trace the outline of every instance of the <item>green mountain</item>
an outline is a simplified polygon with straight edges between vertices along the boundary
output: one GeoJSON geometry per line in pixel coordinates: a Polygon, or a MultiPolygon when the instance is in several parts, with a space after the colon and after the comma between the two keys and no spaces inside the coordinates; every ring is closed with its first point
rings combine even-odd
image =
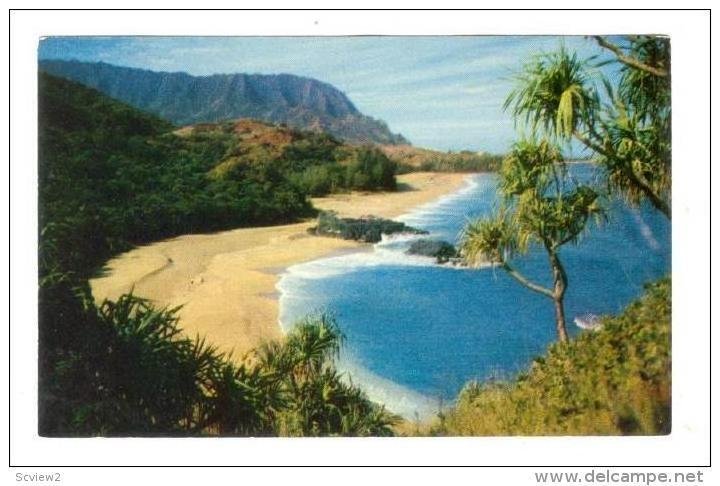
{"type": "Polygon", "coordinates": [[[327,132],[340,139],[354,143],[408,144],[401,135],[392,133],[385,123],[360,113],[346,95],[331,85],[317,80],[288,74],[268,75],[238,73],[195,76],[180,72],[158,72],[99,63],[57,60],[42,60],[39,64],[40,70],[94,88],[111,97],[180,125],[244,118],[252,118],[272,123],[284,124],[297,129],[327,132]]]}

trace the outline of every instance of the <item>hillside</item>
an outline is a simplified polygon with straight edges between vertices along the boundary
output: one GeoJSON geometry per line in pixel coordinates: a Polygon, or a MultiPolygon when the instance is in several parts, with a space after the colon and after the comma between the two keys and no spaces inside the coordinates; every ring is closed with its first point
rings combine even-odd
{"type": "Polygon", "coordinates": [[[459,396],[457,406],[446,415],[438,433],[445,435],[649,435],[670,433],[671,427],[671,280],[666,278],[647,286],[645,295],[630,305],[618,316],[605,318],[599,331],[586,331],[567,345],[554,344],[544,356],[536,359],[528,371],[513,382],[470,383],[459,396]]]}
{"type": "Polygon", "coordinates": [[[56,60],[44,60],[39,63],[40,70],[94,88],[111,97],[180,125],[184,125],[241,118],[252,118],[272,123],[281,123],[297,129],[327,132],[341,139],[355,143],[374,143],[387,144],[408,143],[401,135],[393,134],[385,123],[360,113],[346,95],[331,85],[312,79],[287,74],[269,75],[236,73],[195,76],[180,72],[160,72],[117,66],[111,64],[56,60]]]}
{"type": "MultiPolygon", "coordinates": [[[[357,387],[343,383],[333,363],[342,339],[334,321],[321,315],[307,320],[281,342],[270,343],[246,361],[231,359],[203,340],[182,335],[176,309],[154,308],[148,301],[126,294],[114,301],[94,302],[86,282],[108,258],[137,244],[181,234],[252,225],[264,225],[296,220],[315,213],[301,184],[304,171],[316,165],[334,169],[350,184],[364,183],[372,189],[379,168],[395,167],[381,154],[365,148],[347,146],[325,134],[301,132],[250,121],[176,129],[167,122],[73,82],[41,73],[39,80],[39,264],[38,433],[43,436],[334,435],[389,435],[396,418],[367,398],[357,387]],[[325,157],[343,154],[343,160],[325,157]]],[[[166,255],[165,266],[174,266],[173,259],[166,255]]],[[[392,170],[386,183],[395,183],[392,170]]]]}
{"type": "Polygon", "coordinates": [[[39,81],[39,119],[40,225],[65,269],[88,271],[107,257],[134,244],[180,234],[203,232],[253,225],[266,225],[293,221],[315,214],[308,197],[353,189],[371,190],[395,188],[395,165],[377,150],[344,144],[325,133],[305,132],[250,120],[242,120],[174,129],[170,124],[76,83],[41,73],[39,81]]]}
{"type": "Polygon", "coordinates": [[[346,144],[325,133],[295,130],[284,126],[274,125],[251,119],[238,119],[213,124],[209,123],[188,126],[177,130],[173,133],[185,141],[211,140],[222,141],[227,150],[207,175],[215,180],[237,179],[252,167],[273,167],[295,187],[312,196],[323,196],[333,193],[351,190],[394,190],[396,186],[395,173],[397,165],[376,148],[346,144]]]}
{"type": "Polygon", "coordinates": [[[454,152],[445,152],[403,144],[387,145],[380,145],[380,150],[389,158],[399,165],[399,172],[429,171],[438,172],[479,172],[494,171],[498,169],[502,160],[502,155],[468,151],[454,152]]]}

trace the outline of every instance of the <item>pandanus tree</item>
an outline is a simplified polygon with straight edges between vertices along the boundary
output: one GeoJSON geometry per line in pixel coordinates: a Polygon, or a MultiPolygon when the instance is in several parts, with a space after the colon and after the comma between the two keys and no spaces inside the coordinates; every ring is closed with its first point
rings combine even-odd
{"type": "Polygon", "coordinates": [[[560,257],[560,248],[565,244],[577,242],[591,218],[602,216],[597,193],[589,186],[578,182],[569,177],[559,148],[546,140],[542,141],[527,140],[516,143],[510,153],[504,160],[499,175],[499,189],[503,197],[502,207],[493,215],[473,221],[466,226],[461,237],[460,251],[467,263],[476,266],[488,263],[498,265],[512,277],[531,290],[551,299],[554,303],[557,339],[562,343],[568,340],[565,320],[564,299],[568,284],[568,277],[560,257]],[[512,263],[513,257],[528,251],[533,244],[539,244],[547,255],[552,276],[552,286],[547,287],[530,279],[515,268],[512,263]]]}
{"type": "Polygon", "coordinates": [[[282,407],[275,407],[276,412],[273,421],[278,435],[308,436],[342,435],[349,436],[383,436],[392,435],[392,426],[398,419],[383,407],[370,401],[360,389],[345,381],[335,366],[344,338],[333,317],[325,314],[307,317],[296,324],[283,343],[270,343],[259,350],[260,367],[278,383],[283,402],[282,407]]]}
{"type": "Polygon", "coordinates": [[[574,139],[590,151],[605,169],[609,188],[636,204],[645,199],[669,219],[671,218],[671,162],[670,51],[668,39],[655,36],[627,36],[619,44],[602,37],[594,37],[600,46],[611,53],[611,59],[596,63],[593,59],[583,60],[563,47],[555,52],[541,55],[525,65],[518,77],[518,85],[506,100],[505,108],[511,110],[517,120],[526,123],[533,131],[542,130],[545,136],[564,142],[574,139]],[[612,78],[601,75],[600,66],[611,63],[619,66],[612,78]]]}

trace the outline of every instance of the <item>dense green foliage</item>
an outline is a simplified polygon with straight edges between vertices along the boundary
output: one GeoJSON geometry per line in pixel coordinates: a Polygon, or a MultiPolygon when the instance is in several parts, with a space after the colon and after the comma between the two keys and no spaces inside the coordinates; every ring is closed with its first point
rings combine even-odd
{"type": "MultiPolygon", "coordinates": [[[[94,303],[86,280],[106,258],[136,243],[183,233],[254,224],[287,221],[313,213],[305,192],[293,179],[289,166],[297,163],[297,173],[305,169],[305,158],[322,157],[324,138],[304,138],[276,157],[220,165],[230,157],[272,151],[273,145],[242,145],[231,131],[214,127],[192,131],[187,137],[169,132],[171,125],[73,83],[40,74],[39,87],[40,244],[39,249],[39,433],[48,436],[127,435],[389,435],[395,418],[368,400],[361,391],[345,382],[335,369],[334,360],[342,338],[333,320],[323,317],[301,323],[283,343],[268,345],[262,352],[239,361],[219,353],[200,338],[190,339],[181,333],[175,309],[156,309],[144,300],[126,294],[114,302],[94,303]]],[[[367,160],[373,156],[357,150],[358,169],[349,173],[367,173],[370,187],[375,173],[389,185],[390,177],[367,160]]],[[[331,139],[325,144],[339,150],[342,146],[331,139]]]]}
{"type": "Polygon", "coordinates": [[[468,384],[460,395],[456,407],[448,413],[437,433],[449,435],[566,435],[669,434],[671,429],[671,358],[670,353],[671,283],[668,278],[648,286],[645,296],[633,303],[620,316],[603,318],[600,330],[585,332],[568,344],[556,344],[550,347],[546,355],[536,359],[528,371],[509,383],[496,382],[468,384]]]}
{"type": "Polygon", "coordinates": [[[527,64],[518,77],[518,86],[507,99],[506,107],[512,107],[515,118],[522,118],[534,130],[541,129],[546,136],[551,136],[563,141],[574,139],[586,147],[606,169],[609,188],[625,196],[630,202],[637,203],[645,199],[670,219],[671,213],[671,159],[670,44],[669,39],[657,36],[627,36],[618,45],[603,37],[596,37],[598,44],[612,54],[612,59],[599,64],[616,63],[619,67],[619,76],[612,80],[602,76],[590,60],[580,60],[576,54],[562,48],[555,52],[541,55],[527,64]]]}
{"type": "Polygon", "coordinates": [[[412,242],[409,247],[406,253],[413,255],[429,256],[435,258],[438,263],[446,263],[452,259],[458,258],[459,254],[456,248],[450,243],[446,241],[422,238],[412,242]]]}
{"type": "Polygon", "coordinates": [[[39,181],[40,221],[42,248],[41,263],[56,262],[62,270],[88,273],[112,254],[129,248],[130,244],[154,240],[173,235],[248,225],[277,223],[312,214],[311,206],[302,190],[292,183],[272,164],[247,166],[233,178],[215,179],[207,175],[229,148],[229,140],[209,134],[185,138],[166,133],[171,127],[166,123],[73,83],[41,74],[39,89],[39,181]]]}
{"type": "Polygon", "coordinates": [[[359,389],[346,383],[335,369],[334,360],[343,338],[333,320],[323,315],[299,323],[284,342],[270,344],[257,353],[239,361],[222,354],[199,338],[191,339],[182,335],[174,309],[155,309],[146,301],[126,294],[116,302],[105,301],[97,307],[87,291],[77,293],[66,280],[43,288],[40,360],[39,433],[48,436],[81,436],[234,435],[247,436],[288,435],[297,436],[320,435],[389,435],[396,418],[367,399],[359,389]]]}
{"type": "MultiPolygon", "coordinates": [[[[395,177],[396,164],[376,148],[367,147],[351,148],[334,142],[335,146],[330,142],[327,153],[318,152],[317,147],[323,145],[304,143],[294,143],[286,148],[282,158],[296,164],[301,161],[299,170],[288,170],[290,179],[304,191],[313,196],[322,196],[330,193],[351,190],[395,190],[397,185],[395,177]]],[[[313,135],[312,138],[329,139],[328,135],[313,135]]]]}
{"type": "Polygon", "coordinates": [[[349,240],[353,240],[371,243],[375,243],[380,241],[383,234],[388,235],[399,233],[424,234],[428,232],[408,226],[404,223],[372,216],[360,218],[340,218],[333,212],[321,212],[318,218],[316,227],[311,229],[314,234],[326,236],[331,236],[349,240]]]}
{"type": "Polygon", "coordinates": [[[376,148],[369,146],[348,146],[325,133],[301,132],[282,126],[269,125],[253,120],[239,120],[213,124],[195,126],[183,137],[190,141],[198,141],[198,137],[211,137],[222,141],[227,148],[221,160],[210,173],[215,180],[234,180],[246,177],[245,172],[253,168],[271,168],[283,176],[302,192],[312,196],[323,196],[330,193],[354,190],[396,190],[396,164],[376,148]]]}
{"type": "Polygon", "coordinates": [[[354,435],[371,436],[385,436],[392,435],[391,425],[399,419],[368,400],[357,387],[344,383],[333,366],[333,359],[339,352],[343,337],[334,320],[325,314],[298,322],[283,344],[273,343],[265,346],[259,351],[260,363],[259,368],[271,377],[271,381],[264,385],[264,390],[280,390],[280,407],[275,407],[274,429],[279,435],[300,436],[354,435]],[[278,381],[277,387],[272,380],[278,381]]]}

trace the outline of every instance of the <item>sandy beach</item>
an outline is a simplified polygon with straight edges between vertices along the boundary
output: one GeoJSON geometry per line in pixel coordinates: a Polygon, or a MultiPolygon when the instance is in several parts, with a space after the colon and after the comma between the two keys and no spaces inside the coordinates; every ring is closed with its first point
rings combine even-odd
{"type": "MultiPolygon", "coordinates": [[[[179,313],[181,326],[190,337],[201,335],[224,351],[233,351],[235,356],[240,356],[265,341],[282,337],[282,331],[278,323],[278,304],[275,286],[284,267],[318,258],[339,250],[361,247],[357,242],[309,235],[307,230],[315,221],[287,225],[238,229],[212,234],[186,235],[136,248],[109,261],[104,276],[90,281],[95,300],[114,299],[132,289],[135,295],[149,299],[159,306],[183,306],[179,313]]],[[[339,215],[355,217],[371,214],[391,219],[421,204],[432,201],[461,187],[466,175],[442,173],[415,173],[398,176],[400,188],[398,192],[341,194],[312,200],[319,209],[338,211],[339,215]]]]}

